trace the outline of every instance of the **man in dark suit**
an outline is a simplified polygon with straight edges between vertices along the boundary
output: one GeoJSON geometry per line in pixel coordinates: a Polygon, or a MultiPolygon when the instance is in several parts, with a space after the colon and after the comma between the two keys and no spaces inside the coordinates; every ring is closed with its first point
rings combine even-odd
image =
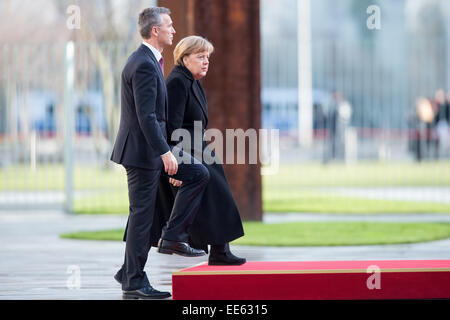
{"type": "Polygon", "coordinates": [[[121,119],[118,133],[112,154],[111,160],[125,167],[127,174],[130,209],[128,221],[124,237],[126,244],[124,264],[114,277],[121,284],[125,298],[169,298],[171,293],[159,291],[151,287],[144,269],[151,245],[150,236],[155,209],[155,202],[160,174],[165,174],[184,182],[178,193],[169,220],[163,229],[157,252],[168,254],[177,254],[185,256],[200,256],[206,253],[202,250],[194,249],[188,245],[188,230],[199,207],[202,196],[209,179],[208,170],[198,161],[192,158],[190,162],[178,163],[173,152],[180,156],[180,150],[169,147],[167,143],[167,108],[168,102],[165,82],[163,74],[163,62],[161,53],[164,48],[172,44],[174,30],[168,8],[152,7],[142,11],[139,17],[139,29],[144,42],[129,58],[122,73],[121,84],[121,119]]]}

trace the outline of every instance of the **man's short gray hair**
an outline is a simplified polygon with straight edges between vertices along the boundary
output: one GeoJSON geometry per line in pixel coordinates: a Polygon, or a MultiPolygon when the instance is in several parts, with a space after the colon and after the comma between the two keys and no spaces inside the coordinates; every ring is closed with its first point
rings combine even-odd
{"type": "Polygon", "coordinates": [[[151,36],[151,31],[154,26],[158,26],[162,24],[163,20],[162,19],[161,14],[165,14],[170,15],[171,13],[169,9],[162,7],[151,7],[143,10],[139,15],[138,23],[139,27],[139,31],[143,39],[149,39],[151,36]]]}

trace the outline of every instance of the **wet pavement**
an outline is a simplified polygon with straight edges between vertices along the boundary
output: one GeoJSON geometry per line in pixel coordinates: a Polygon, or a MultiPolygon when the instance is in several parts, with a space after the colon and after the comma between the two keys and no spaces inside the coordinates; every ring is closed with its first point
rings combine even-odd
{"type": "MultiPolygon", "coordinates": [[[[120,285],[114,281],[113,276],[122,263],[125,245],[122,241],[93,241],[62,239],[58,237],[61,233],[85,230],[99,230],[117,228],[124,228],[127,217],[123,215],[68,215],[58,211],[0,211],[0,299],[81,299],[85,300],[96,299],[122,299],[120,285]]],[[[365,246],[317,247],[268,247],[232,246],[233,252],[252,261],[296,261],[331,260],[450,259],[450,239],[431,242],[412,244],[365,246]]],[[[171,291],[171,274],[174,271],[208,261],[207,257],[189,258],[172,255],[162,255],[151,249],[146,267],[146,271],[152,285],[159,290],[171,291]]],[[[325,221],[329,218],[339,219],[369,219],[369,216],[294,214],[265,214],[265,222],[298,221],[325,221]]],[[[417,221],[440,221],[449,222],[449,215],[436,215],[410,215],[417,221]]],[[[397,219],[406,222],[409,215],[398,215],[397,219]]],[[[377,221],[383,221],[379,216],[369,215],[377,221]]],[[[392,219],[392,215],[385,215],[387,219],[392,219]]]]}

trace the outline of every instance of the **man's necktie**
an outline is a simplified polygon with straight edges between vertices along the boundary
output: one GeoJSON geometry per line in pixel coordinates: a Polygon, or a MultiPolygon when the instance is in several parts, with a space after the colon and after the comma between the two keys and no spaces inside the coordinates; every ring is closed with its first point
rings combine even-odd
{"type": "Polygon", "coordinates": [[[162,56],[160,60],[159,61],[159,62],[163,76],[164,76],[164,59],[162,56]]]}

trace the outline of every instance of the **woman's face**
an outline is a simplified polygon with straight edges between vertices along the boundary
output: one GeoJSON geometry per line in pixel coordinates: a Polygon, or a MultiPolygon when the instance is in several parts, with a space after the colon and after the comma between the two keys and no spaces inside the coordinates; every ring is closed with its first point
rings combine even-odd
{"type": "Polygon", "coordinates": [[[203,52],[193,53],[184,57],[183,60],[184,65],[187,67],[194,77],[195,81],[196,80],[203,78],[207,73],[209,65],[209,55],[208,51],[201,51],[203,52]]]}

